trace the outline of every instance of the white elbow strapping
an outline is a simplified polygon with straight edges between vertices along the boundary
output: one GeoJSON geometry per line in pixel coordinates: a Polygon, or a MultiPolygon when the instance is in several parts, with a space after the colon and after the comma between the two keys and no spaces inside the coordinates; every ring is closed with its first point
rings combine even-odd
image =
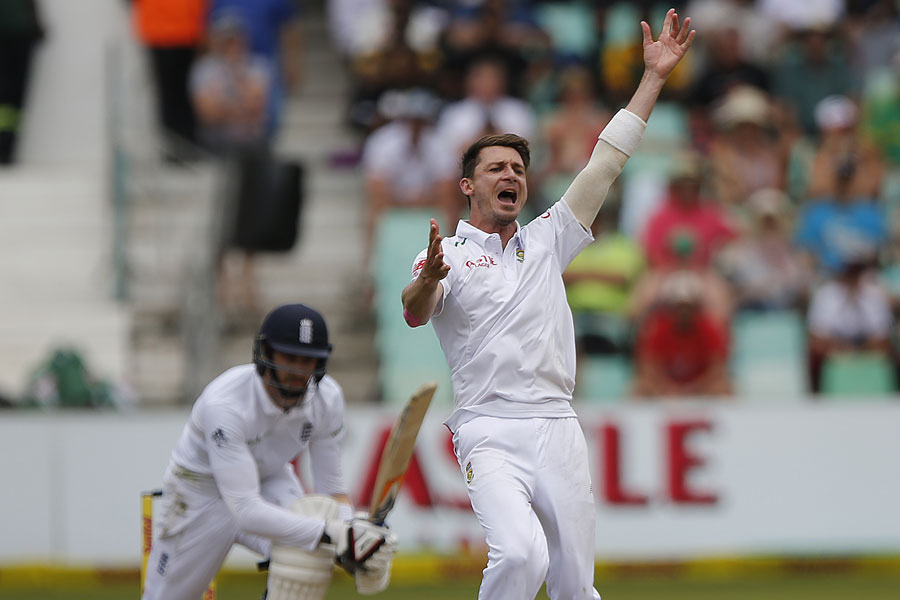
{"type": "Polygon", "coordinates": [[[616,149],[628,156],[632,155],[641,139],[647,125],[644,120],[627,110],[621,109],[614,116],[600,134],[599,139],[604,141],[616,149]]]}

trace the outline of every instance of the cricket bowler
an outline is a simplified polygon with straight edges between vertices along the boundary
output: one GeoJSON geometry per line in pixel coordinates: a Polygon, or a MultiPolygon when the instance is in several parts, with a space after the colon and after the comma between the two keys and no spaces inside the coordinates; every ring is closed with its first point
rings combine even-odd
{"type": "Polygon", "coordinates": [[[286,304],[271,311],[263,321],[253,345],[253,363],[233,367],[214,379],[197,399],[166,469],[158,512],[158,521],[148,562],[143,600],[198,600],[236,542],[270,559],[267,600],[318,600],[324,596],[336,561],[355,576],[358,592],[370,595],[386,588],[397,539],[389,530],[354,516],[341,469],[344,399],[340,386],[325,370],[332,348],[323,316],[304,304],[286,304]],[[315,495],[306,496],[290,463],[301,451],[309,453],[315,495]]]}
{"type": "Polygon", "coordinates": [[[417,327],[431,320],[450,367],[455,406],[446,423],[453,434],[454,448],[473,508],[486,534],[489,555],[478,596],[483,600],[533,600],[544,581],[550,600],[600,600],[593,586],[595,509],[585,439],[571,404],[575,381],[575,340],[572,314],[567,303],[561,274],[574,257],[593,240],[590,229],[611,185],[637,147],[664,82],[691,45],[696,33],[671,8],[666,14],[659,38],[654,42],[648,23],[641,22],[645,69],[640,84],[626,107],[617,113],[602,132],[586,167],[578,174],[561,199],[545,213],[521,227],[516,220],[527,199],[526,171],[531,158],[527,140],[515,134],[488,135],[474,142],[463,154],[460,189],[470,202],[469,221],[459,221],[454,237],[441,238],[436,221],[431,219],[428,247],[413,261],[412,280],[402,292],[404,315],[409,326],[417,327]]]}

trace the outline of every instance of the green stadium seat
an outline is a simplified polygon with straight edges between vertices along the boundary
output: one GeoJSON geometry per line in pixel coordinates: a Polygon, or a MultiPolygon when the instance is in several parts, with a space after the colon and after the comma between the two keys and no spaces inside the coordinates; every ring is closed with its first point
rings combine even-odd
{"type": "Polygon", "coordinates": [[[376,322],[376,340],[380,361],[379,379],[384,403],[401,407],[419,386],[428,381],[437,381],[439,386],[433,402],[448,407],[452,406],[452,393],[448,368],[442,351],[433,330],[430,326],[413,329],[407,326],[403,319],[400,297],[403,287],[409,282],[412,263],[415,257],[427,244],[429,218],[436,216],[432,211],[417,209],[394,209],[384,213],[379,221],[375,236],[372,261],[372,277],[375,284],[374,310],[376,322]]]}
{"type": "Polygon", "coordinates": [[[831,356],[825,361],[822,374],[822,396],[847,399],[889,395],[894,393],[896,386],[895,373],[890,360],[884,355],[873,353],[861,353],[831,356]]]}
{"type": "Polygon", "coordinates": [[[628,396],[633,375],[631,361],[626,357],[619,355],[585,355],[579,363],[575,393],[575,397],[579,401],[594,404],[613,404],[620,403],[628,396]]]}
{"type": "Polygon", "coordinates": [[[806,369],[806,339],[805,324],[800,314],[794,311],[772,311],[759,313],[740,313],[734,318],[732,326],[732,368],[736,395],[752,401],[773,401],[800,400],[806,393],[805,373],[806,369]]]}

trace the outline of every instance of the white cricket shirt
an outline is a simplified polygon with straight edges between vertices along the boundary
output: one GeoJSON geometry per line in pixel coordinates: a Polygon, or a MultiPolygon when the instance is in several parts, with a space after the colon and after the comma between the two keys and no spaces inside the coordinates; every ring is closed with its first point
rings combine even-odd
{"type": "MultiPolygon", "coordinates": [[[[499,234],[488,234],[463,221],[459,223],[455,236],[442,240],[444,260],[451,268],[446,278],[442,280],[443,298],[431,320],[450,367],[455,407],[446,424],[454,432],[463,423],[477,415],[515,418],[576,416],[571,404],[575,381],[575,349],[573,319],[566,298],[562,272],[578,253],[593,240],[591,234],[582,227],[564,201],[559,201],[545,213],[517,230],[503,250],[499,234]]],[[[413,264],[412,279],[418,278],[428,249],[420,253],[413,264]]]]}
{"type": "Polygon", "coordinates": [[[193,406],[190,417],[171,456],[172,468],[181,468],[182,476],[216,483],[209,487],[209,494],[222,497],[244,530],[284,542],[311,547],[321,534],[322,522],[305,518],[264,501],[260,494],[260,482],[269,478],[284,477],[288,463],[302,451],[308,451],[315,492],[326,494],[346,493],[341,466],[344,401],[341,387],[327,374],[318,385],[310,385],[302,404],[286,412],[275,405],[268,395],[253,363],[231,368],[212,381],[204,390],[193,406]]]}

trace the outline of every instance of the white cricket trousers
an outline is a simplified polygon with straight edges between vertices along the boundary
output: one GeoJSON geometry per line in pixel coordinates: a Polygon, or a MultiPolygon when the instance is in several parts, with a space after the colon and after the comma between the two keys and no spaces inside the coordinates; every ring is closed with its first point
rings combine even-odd
{"type": "MultiPolygon", "coordinates": [[[[212,479],[194,479],[177,476],[178,467],[170,465],[164,477],[164,493],[155,510],[158,517],[147,567],[143,600],[200,600],[209,583],[218,572],[233,544],[238,543],[264,556],[268,555],[272,541],[258,536],[241,532],[212,479]]],[[[261,493],[266,500],[282,506],[288,506],[303,493],[298,480],[280,474],[261,482],[261,493]]]]}
{"type": "Polygon", "coordinates": [[[600,600],[600,594],[593,588],[595,512],[585,439],[577,418],[503,418],[478,416],[460,426],[452,439],[474,511],[486,534],[488,559],[479,593],[478,600],[533,600],[545,579],[550,600],[600,600]]]}

